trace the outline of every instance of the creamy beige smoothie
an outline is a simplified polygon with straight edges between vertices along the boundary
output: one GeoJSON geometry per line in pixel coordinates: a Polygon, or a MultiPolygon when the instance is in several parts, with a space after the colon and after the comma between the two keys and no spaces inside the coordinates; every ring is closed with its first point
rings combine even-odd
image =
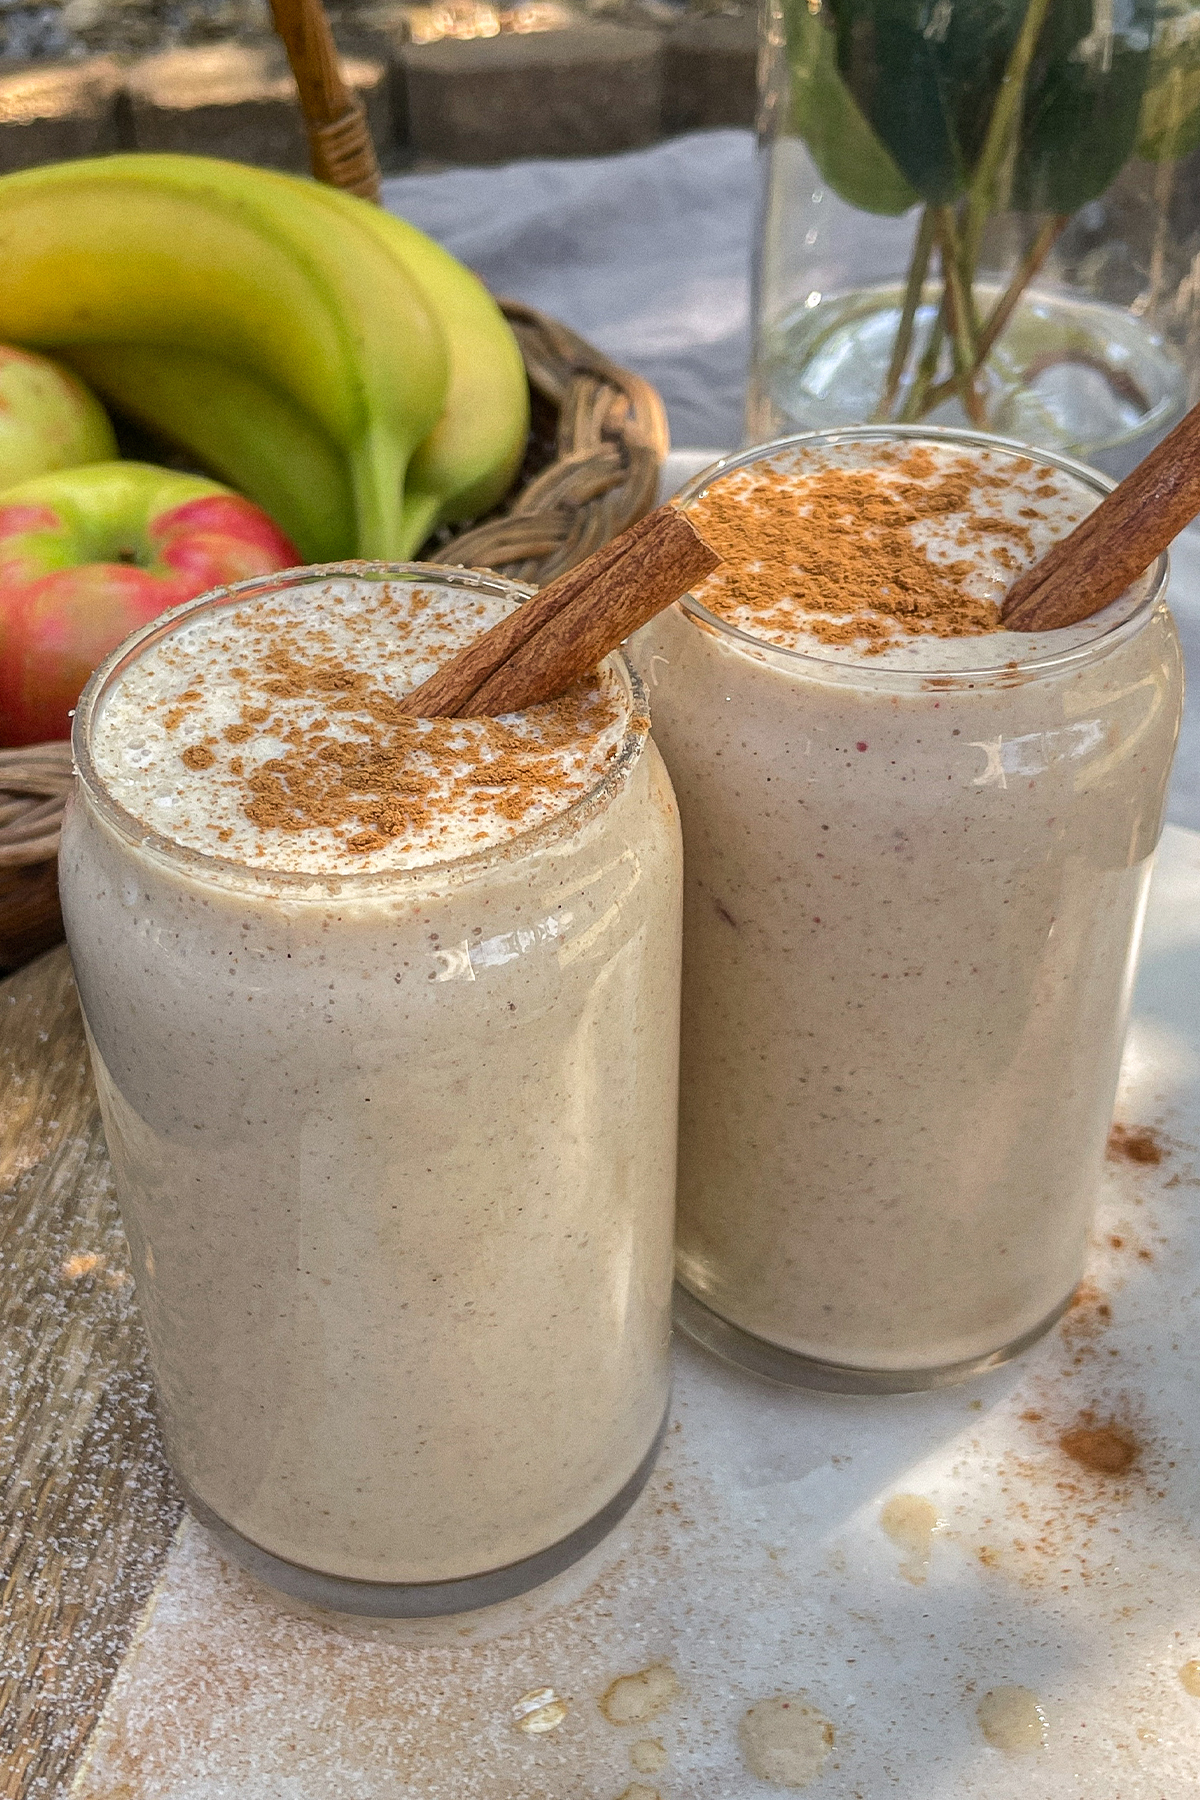
{"type": "Polygon", "coordinates": [[[962,435],[907,442],[864,429],[755,452],[698,483],[684,503],[727,562],[695,594],[646,628],[637,655],[650,682],[656,732],[680,800],[686,850],[678,1259],[682,1322],[727,1355],[802,1385],[888,1389],[930,1385],[1009,1352],[1050,1323],[1080,1278],[1113,1100],[1139,928],[1181,708],[1180,653],[1157,573],[1094,620],[1037,638],[998,629],[998,602],[1016,575],[1097,502],[1103,487],[1085,472],[962,435]]]}
{"type": "Polygon", "coordinates": [[[336,1580],[292,1589],[345,1610],[452,1611],[521,1590],[584,1550],[633,1498],[650,1465],[666,1406],[677,1070],[680,856],[676,803],[648,730],[644,691],[618,656],[559,701],[502,719],[411,720],[396,701],[518,600],[520,589],[466,572],[356,568],[253,583],[183,608],[127,643],[94,678],[76,720],[77,791],[63,832],[63,906],[172,1459],[191,1497],[252,1565],[287,1587],[287,1564],[336,1580]]]}

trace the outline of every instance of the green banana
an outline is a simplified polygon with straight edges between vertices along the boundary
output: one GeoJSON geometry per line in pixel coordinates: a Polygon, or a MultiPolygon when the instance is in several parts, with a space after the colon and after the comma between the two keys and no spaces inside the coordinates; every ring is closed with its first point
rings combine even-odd
{"type": "Polygon", "coordinates": [[[340,561],[356,553],[354,506],[345,459],[320,423],[280,389],[247,370],[194,350],[143,344],[99,343],[66,347],[60,354],[116,411],[195,458],[202,467],[247,496],[273,518],[309,563],[340,561]]]}
{"type": "Polygon", "coordinates": [[[517,339],[484,284],[448,252],[412,225],[346,192],[297,177],[279,176],[291,186],[307,187],[323,205],[369,230],[411,276],[444,330],[449,360],[449,380],[441,418],[413,456],[406,484],[405,515],[417,545],[439,524],[474,518],[489,510],[507,492],[521,462],[529,429],[529,390],[517,339]]]}
{"type": "MultiPolygon", "coordinates": [[[[337,493],[336,452],[313,421],[296,413],[277,390],[267,390],[246,372],[194,353],[147,346],[97,345],[70,350],[65,357],[119,411],[184,448],[274,516],[310,561],[335,560],[353,553],[353,540],[342,527],[346,479],[337,493]]],[[[480,516],[505,494],[520,463],[528,433],[528,387],[518,345],[499,308],[480,281],[430,238],[380,209],[333,189],[285,176],[289,185],[371,230],[414,279],[444,329],[449,357],[449,381],[442,417],[412,457],[405,484],[405,537],[413,550],[441,523],[480,516]]]]}
{"type": "Polygon", "coordinates": [[[440,418],[448,378],[444,336],[420,291],[374,234],[347,213],[338,232],[331,232],[329,208],[313,199],[316,186],[205,158],[139,152],[47,166],[0,177],[0,339],[59,351],[70,345],[116,341],[191,350],[246,370],[311,414],[345,457],[353,496],[358,555],[388,559],[411,553],[414,528],[404,513],[404,481],[412,455],[440,418]]]}

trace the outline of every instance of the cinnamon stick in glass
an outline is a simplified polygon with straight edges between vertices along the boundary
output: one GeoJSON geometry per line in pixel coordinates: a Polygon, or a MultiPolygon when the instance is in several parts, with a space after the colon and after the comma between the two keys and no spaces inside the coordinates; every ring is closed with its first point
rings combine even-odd
{"type": "Polygon", "coordinates": [[[509,614],[402,700],[402,710],[417,716],[497,716],[555,698],[592,669],[631,634],[711,572],[722,560],[679,509],[668,504],[649,514],[509,614]]]}
{"type": "Polygon", "coordinates": [[[1193,409],[1100,504],[1013,585],[1002,604],[1001,617],[1006,629],[1030,632],[1050,631],[1075,624],[1101,610],[1129,587],[1200,512],[1200,406],[1193,409]]]}

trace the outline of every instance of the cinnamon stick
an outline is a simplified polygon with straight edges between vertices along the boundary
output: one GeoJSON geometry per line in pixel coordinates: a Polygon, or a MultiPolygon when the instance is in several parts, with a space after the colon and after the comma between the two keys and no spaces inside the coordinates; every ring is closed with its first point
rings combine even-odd
{"type": "Polygon", "coordinates": [[[592,669],[632,633],[712,571],[722,560],[679,509],[669,504],[652,512],[504,618],[402,700],[403,711],[419,716],[497,716],[555,698],[592,669]]]}
{"type": "Polygon", "coordinates": [[[1155,560],[1178,533],[1200,513],[1200,409],[1199,405],[1090,513],[1012,586],[1001,607],[1002,624],[1011,631],[1044,632],[1075,624],[1097,612],[1123,593],[1155,560]]]}
{"type": "Polygon", "coordinates": [[[653,515],[647,516],[548,585],[455,656],[402,702],[403,709],[425,717],[450,716],[458,712],[511,655],[622,556],[622,544],[636,534],[644,534],[653,515]]]}

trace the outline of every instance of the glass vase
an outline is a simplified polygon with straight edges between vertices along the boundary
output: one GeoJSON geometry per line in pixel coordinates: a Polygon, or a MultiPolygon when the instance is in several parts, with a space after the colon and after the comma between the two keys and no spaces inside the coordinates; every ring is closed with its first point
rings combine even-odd
{"type": "Polygon", "coordinates": [[[1087,461],[1118,477],[1128,471],[1200,395],[1200,0],[765,0],[759,107],[764,187],[756,259],[755,342],[747,417],[747,442],[797,430],[869,422],[981,427],[1087,461]]]}

